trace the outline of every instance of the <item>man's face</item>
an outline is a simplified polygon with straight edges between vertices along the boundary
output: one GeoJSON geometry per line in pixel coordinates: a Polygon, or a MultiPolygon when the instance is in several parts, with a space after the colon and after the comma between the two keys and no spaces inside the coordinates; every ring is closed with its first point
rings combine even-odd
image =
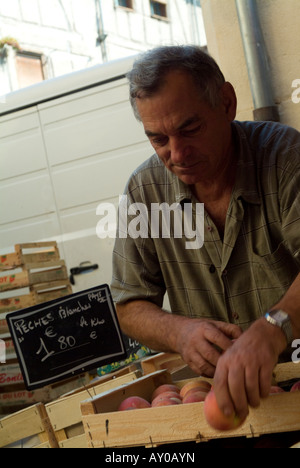
{"type": "Polygon", "coordinates": [[[231,123],[235,116],[235,94],[230,84],[226,83],[220,91],[220,104],[214,108],[201,98],[191,76],[181,71],[176,71],[167,75],[164,84],[160,90],[152,96],[137,98],[137,106],[146,134],[156,152],[167,168],[186,184],[194,185],[200,182],[209,183],[227,161],[231,151],[231,123]]]}

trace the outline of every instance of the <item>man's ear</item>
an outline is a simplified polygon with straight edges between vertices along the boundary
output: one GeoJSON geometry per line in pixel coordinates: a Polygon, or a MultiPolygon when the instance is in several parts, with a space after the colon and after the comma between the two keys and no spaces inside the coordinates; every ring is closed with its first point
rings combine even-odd
{"type": "Polygon", "coordinates": [[[235,119],[236,115],[237,105],[237,100],[235,91],[233,87],[230,82],[225,82],[222,87],[220,91],[221,95],[221,102],[222,104],[229,121],[231,122],[235,119]]]}

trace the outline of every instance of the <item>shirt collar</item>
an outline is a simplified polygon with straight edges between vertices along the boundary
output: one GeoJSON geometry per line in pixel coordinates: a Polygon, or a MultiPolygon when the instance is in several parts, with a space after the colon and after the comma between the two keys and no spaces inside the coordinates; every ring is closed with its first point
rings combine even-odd
{"type": "MultiPolygon", "coordinates": [[[[258,192],[256,176],[256,165],[251,145],[242,127],[241,122],[235,121],[232,124],[233,136],[235,140],[237,154],[238,156],[236,179],[235,185],[233,191],[233,197],[237,200],[241,198],[247,202],[253,204],[261,204],[261,199],[258,192]]],[[[192,201],[194,197],[190,186],[183,183],[177,176],[173,175],[174,179],[176,199],[176,202],[182,205],[185,201],[190,202],[192,201]]]]}
{"type": "Polygon", "coordinates": [[[190,186],[183,183],[178,177],[174,175],[175,191],[176,202],[182,205],[185,202],[191,202],[193,197],[192,191],[190,186]]]}

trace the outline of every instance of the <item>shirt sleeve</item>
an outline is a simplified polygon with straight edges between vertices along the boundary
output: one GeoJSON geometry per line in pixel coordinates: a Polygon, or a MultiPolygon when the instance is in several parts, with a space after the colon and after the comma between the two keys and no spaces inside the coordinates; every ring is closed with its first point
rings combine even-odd
{"type": "MultiPolygon", "coordinates": [[[[146,300],[154,303],[160,307],[162,307],[166,289],[157,254],[153,240],[150,235],[146,220],[144,219],[141,226],[135,226],[135,233],[139,232],[138,236],[130,234],[130,223],[138,223],[137,215],[134,220],[130,214],[129,207],[141,201],[134,198],[132,191],[128,187],[123,198],[127,207],[121,202],[119,209],[119,217],[117,233],[113,254],[113,273],[111,289],[114,302],[120,305],[133,300],[146,300]]],[[[138,194],[137,189],[133,193],[138,194]]]]}
{"type": "Polygon", "coordinates": [[[300,133],[295,131],[293,140],[290,142],[288,150],[289,156],[283,161],[281,166],[282,170],[281,174],[278,194],[280,206],[282,223],[282,233],[288,248],[297,262],[300,272],[300,133]]]}

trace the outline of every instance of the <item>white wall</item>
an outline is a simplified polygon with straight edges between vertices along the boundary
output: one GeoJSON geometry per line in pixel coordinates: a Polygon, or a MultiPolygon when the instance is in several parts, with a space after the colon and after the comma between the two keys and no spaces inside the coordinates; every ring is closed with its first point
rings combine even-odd
{"type": "MultiPolygon", "coordinates": [[[[28,51],[43,54],[45,78],[55,77],[101,63],[103,59],[100,46],[96,44],[98,33],[96,17],[96,3],[101,4],[103,17],[104,31],[107,36],[105,43],[108,61],[128,56],[147,49],[159,44],[184,43],[200,43],[205,46],[206,42],[201,8],[192,4],[186,0],[168,0],[168,20],[163,20],[151,18],[150,5],[149,0],[134,0],[134,10],[132,11],[116,6],[115,0],[0,0],[0,39],[7,36],[16,38],[24,51],[28,51]]],[[[14,75],[10,65],[0,61],[0,95],[19,88],[16,78],[6,79],[4,75],[14,75]]]]}

